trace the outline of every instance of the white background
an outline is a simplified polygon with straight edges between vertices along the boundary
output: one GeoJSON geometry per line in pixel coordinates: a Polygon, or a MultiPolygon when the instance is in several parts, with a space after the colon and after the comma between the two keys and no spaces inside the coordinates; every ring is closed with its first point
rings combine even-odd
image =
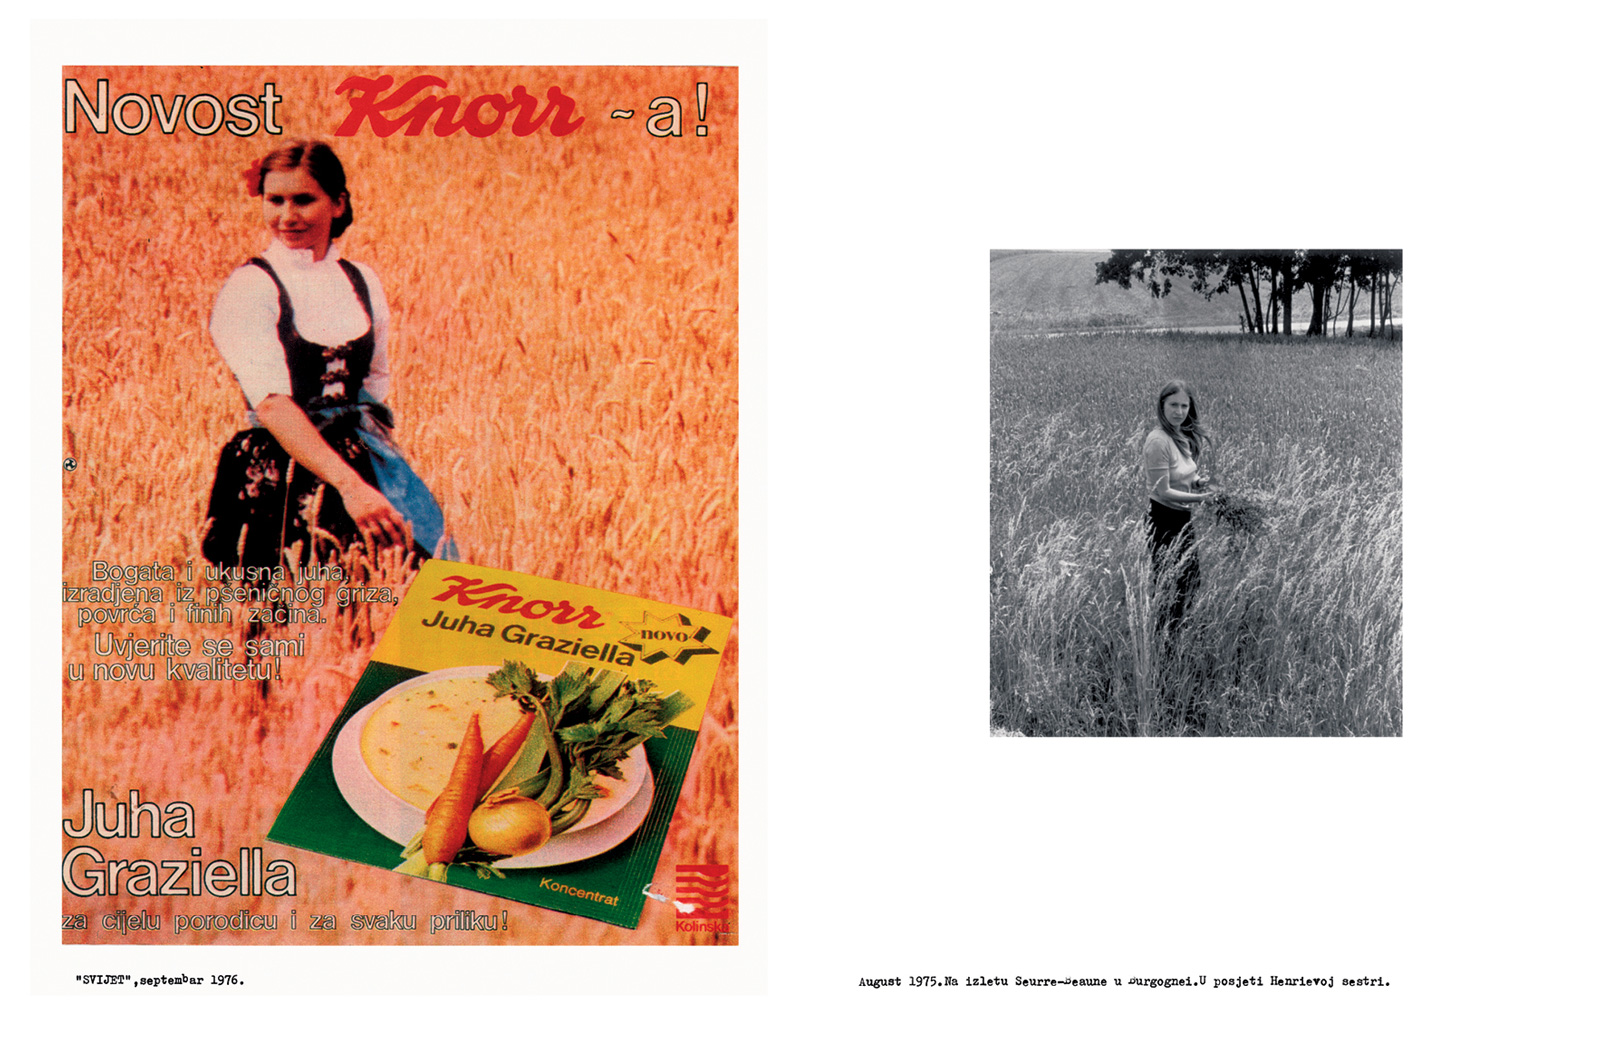
{"type": "MultiPolygon", "coordinates": [[[[1594,241],[1590,24],[1544,2],[1441,22],[1419,5],[1357,3],[1325,7],[1246,2],[1227,5],[978,5],[947,16],[894,5],[713,5],[693,14],[765,18],[765,25],[280,26],[39,29],[32,56],[12,44],[11,112],[53,127],[55,67],[67,61],[410,61],[551,64],[741,64],[743,379],[741,947],[731,950],[187,949],[183,969],[251,972],[252,986],[291,992],[402,994],[521,989],[505,973],[662,997],[611,1002],[573,997],[431,1004],[412,996],[274,1001],[242,995],[31,997],[27,1014],[102,1037],[148,1022],[244,1042],[373,1031],[401,1037],[608,1038],[733,1045],[823,1035],[849,1044],[887,1036],[943,1043],[1018,1029],[1091,1044],[1567,1043],[1579,1032],[1576,1002],[1592,979],[1595,686],[1585,672],[1595,572],[1587,528],[1594,407],[1588,245],[1594,241]],[[1063,740],[987,737],[988,250],[1151,244],[1401,246],[1407,258],[1405,738],[1384,740],[1063,740]],[[862,989],[862,977],[955,976],[1383,975],[1383,990],[862,989]]],[[[34,198],[32,281],[10,253],[14,353],[28,330],[33,410],[13,404],[11,461],[34,491],[33,534],[17,546],[42,567],[29,610],[45,655],[32,662],[33,779],[13,767],[11,797],[32,795],[31,864],[3,863],[17,931],[29,930],[34,993],[72,992],[70,972],[147,963],[135,948],[59,948],[56,770],[58,495],[57,454],[58,280],[40,252],[59,239],[58,201],[34,198]]],[[[35,187],[47,184],[58,158],[49,135],[30,157],[35,187]]],[[[587,16],[658,14],[661,5],[605,5],[587,16]]],[[[28,210],[14,170],[8,197],[14,230],[28,210]]],[[[147,962],[177,971],[174,950],[147,962]]]]}

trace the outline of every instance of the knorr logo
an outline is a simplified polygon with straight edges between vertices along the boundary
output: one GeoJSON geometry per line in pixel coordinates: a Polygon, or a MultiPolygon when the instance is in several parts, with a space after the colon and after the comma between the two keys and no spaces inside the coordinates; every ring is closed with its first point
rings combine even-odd
{"type": "Polygon", "coordinates": [[[582,629],[595,629],[605,625],[598,611],[586,604],[580,611],[564,599],[558,602],[523,596],[515,585],[507,583],[485,583],[483,579],[450,574],[443,581],[452,585],[431,599],[443,602],[455,601],[459,605],[519,615],[530,620],[549,618],[553,624],[574,625],[582,629]]]}

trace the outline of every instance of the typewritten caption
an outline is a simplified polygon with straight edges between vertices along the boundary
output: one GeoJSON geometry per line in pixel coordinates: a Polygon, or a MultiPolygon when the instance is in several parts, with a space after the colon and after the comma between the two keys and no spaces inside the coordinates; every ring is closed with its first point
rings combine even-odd
{"type": "MultiPolygon", "coordinates": [[[[75,984],[86,987],[143,988],[196,987],[212,989],[244,987],[245,981],[236,973],[131,974],[125,973],[78,973],[72,977],[75,984]]],[[[334,932],[345,926],[353,931],[368,930],[417,931],[419,916],[391,911],[386,914],[306,914],[304,924],[312,930],[334,932]]],[[[421,920],[429,935],[448,932],[509,932],[509,911],[481,914],[469,909],[425,915],[421,920]]],[[[173,936],[187,930],[220,928],[274,930],[280,925],[277,915],[256,915],[245,909],[232,914],[178,915],[168,918],[173,936]]],[[[161,931],[163,916],[143,912],[131,916],[125,909],[101,916],[98,921],[107,929],[120,929],[125,936],[131,931],[161,931]]],[[[86,913],[62,914],[63,930],[87,930],[90,915],[86,913]]],[[[301,915],[292,909],[284,924],[292,928],[301,924],[301,915]]]]}
{"type": "Polygon", "coordinates": [[[1025,975],[994,976],[974,975],[961,976],[920,974],[871,977],[859,976],[858,987],[880,989],[901,987],[938,988],[996,987],[1139,988],[1177,989],[1322,988],[1389,987],[1388,978],[1381,976],[1286,975],[1143,977],[1076,977],[1025,975]]]}
{"type": "Polygon", "coordinates": [[[326,623],[332,613],[364,604],[397,604],[401,597],[390,587],[353,585],[338,565],[224,568],[195,562],[124,565],[95,560],[89,564],[89,586],[62,585],[62,603],[72,608],[70,622],[77,629],[91,632],[91,661],[66,663],[68,681],[282,680],[282,661],[305,656],[305,633],[291,634],[283,626],[326,623]],[[246,624],[248,638],[240,644],[227,637],[186,637],[187,626],[228,626],[246,624]],[[260,635],[266,626],[276,627],[274,636],[260,635]]]}

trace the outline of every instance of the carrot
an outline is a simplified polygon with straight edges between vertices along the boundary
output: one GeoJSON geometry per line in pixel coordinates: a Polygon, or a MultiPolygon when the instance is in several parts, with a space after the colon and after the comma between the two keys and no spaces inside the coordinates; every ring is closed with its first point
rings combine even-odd
{"type": "Polygon", "coordinates": [[[538,714],[531,709],[523,713],[516,723],[503,734],[485,754],[478,792],[479,799],[485,796],[490,789],[520,751],[538,718],[538,714]]]}
{"type": "Polygon", "coordinates": [[[481,777],[484,751],[477,714],[472,714],[449,779],[431,809],[431,817],[427,818],[422,841],[423,856],[428,865],[428,877],[437,880],[444,880],[444,866],[452,861],[466,840],[468,823],[477,799],[476,791],[481,777]]]}
{"type": "MultiPolygon", "coordinates": [[[[535,711],[527,711],[484,754],[480,782],[475,798],[481,800],[521,749],[538,717],[535,711]]],[[[439,801],[436,797],[425,813],[425,821],[430,820],[439,801]]]]}

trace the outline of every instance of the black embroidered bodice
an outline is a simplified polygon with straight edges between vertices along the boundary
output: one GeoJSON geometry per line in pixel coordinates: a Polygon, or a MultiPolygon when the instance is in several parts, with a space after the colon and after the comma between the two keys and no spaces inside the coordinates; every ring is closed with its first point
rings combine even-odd
{"type": "Polygon", "coordinates": [[[375,345],[370,291],[358,268],[351,262],[340,258],[339,264],[354,288],[368,319],[368,329],[361,336],[336,346],[322,346],[300,337],[294,322],[293,308],[287,291],[270,265],[260,257],[248,260],[268,274],[278,289],[280,313],[277,328],[290,376],[293,400],[307,412],[356,403],[370,369],[375,345]]]}

